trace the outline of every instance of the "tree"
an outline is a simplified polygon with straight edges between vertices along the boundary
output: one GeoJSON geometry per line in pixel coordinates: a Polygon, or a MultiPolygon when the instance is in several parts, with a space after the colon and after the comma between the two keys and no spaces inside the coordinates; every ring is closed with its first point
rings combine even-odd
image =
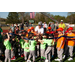
{"type": "Polygon", "coordinates": [[[23,25],[24,24],[24,20],[25,12],[18,12],[21,20],[22,20],[23,25]]]}
{"type": "Polygon", "coordinates": [[[17,12],[9,12],[6,23],[14,23],[12,24],[17,23],[19,22],[19,16],[17,12]]]}

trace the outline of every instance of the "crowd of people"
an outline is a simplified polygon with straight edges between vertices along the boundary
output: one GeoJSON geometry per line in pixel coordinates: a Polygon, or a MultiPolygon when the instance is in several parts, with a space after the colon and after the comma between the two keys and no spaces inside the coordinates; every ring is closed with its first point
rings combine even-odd
{"type": "Polygon", "coordinates": [[[7,62],[7,59],[10,63],[12,59],[13,60],[15,60],[19,57],[17,56],[24,57],[24,60],[27,62],[31,62],[31,58],[33,62],[37,62],[36,61],[35,59],[39,56],[40,58],[41,56],[40,61],[51,62],[51,58],[53,58],[55,54],[55,47],[57,50],[57,54],[58,58],[56,59],[55,60],[55,61],[59,61],[62,62],[64,58],[69,58],[68,61],[74,60],[73,59],[73,52],[74,42],[74,38],[68,38],[64,37],[64,35],[68,37],[74,37],[75,35],[72,31],[73,29],[74,28],[70,27],[65,31],[66,26],[65,25],[63,22],[63,21],[62,19],[60,24],[56,23],[56,24],[55,26],[54,22],[49,22],[48,26],[45,21],[43,24],[41,20],[35,28],[31,26],[29,29],[28,25],[26,29],[24,29],[24,24],[21,24],[20,27],[20,29],[17,23],[16,25],[15,28],[13,23],[10,28],[8,33],[3,33],[2,29],[1,28],[0,26],[0,56],[1,58],[3,53],[5,56],[5,60],[3,61],[7,62]],[[55,39],[55,33],[58,33],[58,39],[55,39]],[[55,46],[56,44],[56,48],[55,46]]]}

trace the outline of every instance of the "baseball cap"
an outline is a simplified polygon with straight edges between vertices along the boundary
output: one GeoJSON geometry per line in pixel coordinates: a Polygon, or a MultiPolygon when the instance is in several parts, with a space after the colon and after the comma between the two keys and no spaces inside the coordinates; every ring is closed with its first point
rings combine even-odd
{"type": "Polygon", "coordinates": [[[71,27],[69,27],[68,30],[73,30],[73,28],[71,27]]]}
{"type": "Polygon", "coordinates": [[[31,27],[31,30],[35,28],[33,27],[31,27]]]}
{"type": "Polygon", "coordinates": [[[38,22],[38,25],[42,25],[42,22],[38,22]]]}
{"type": "Polygon", "coordinates": [[[63,20],[60,21],[63,22],[63,20]]]}
{"type": "Polygon", "coordinates": [[[51,29],[51,27],[48,27],[48,29],[51,29]]]}
{"type": "Polygon", "coordinates": [[[31,29],[26,30],[29,31],[31,31],[31,29]]]}
{"type": "Polygon", "coordinates": [[[63,31],[63,28],[59,28],[59,29],[56,30],[58,31],[63,31]]]}

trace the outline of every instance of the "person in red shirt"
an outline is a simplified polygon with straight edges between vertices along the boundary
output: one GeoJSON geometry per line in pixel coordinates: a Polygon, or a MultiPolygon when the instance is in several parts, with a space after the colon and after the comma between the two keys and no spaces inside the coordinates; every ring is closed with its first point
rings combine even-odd
{"type": "Polygon", "coordinates": [[[15,34],[18,34],[19,32],[19,27],[17,23],[15,29],[15,34]]]}

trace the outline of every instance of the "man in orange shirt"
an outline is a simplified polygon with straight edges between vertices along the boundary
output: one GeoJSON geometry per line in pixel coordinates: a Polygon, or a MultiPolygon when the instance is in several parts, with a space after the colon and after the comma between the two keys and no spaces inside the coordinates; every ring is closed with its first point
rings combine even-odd
{"type": "Polygon", "coordinates": [[[56,47],[57,49],[58,59],[55,59],[55,61],[59,61],[62,62],[62,57],[64,46],[65,42],[64,41],[65,38],[60,36],[63,36],[63,28],[58,28],[60,29],[57,29],[59,35],[57,36],[60,37],[57,41],[57,46],[56,47]]]}
{"type": "MultiPolygon", "coordinates": [[[[67,43],[66,43],[69,49],[67,50],[69,50],[70,58],[67,60],[69,61],[73,60],[73,50],[74,42],[74,38],[69,38],[68,40],[67,38],[67,43]]],[[[68,32],[67,36],[71,37],[75,36],[74,32],[73,34],[72,32],[73,28],[71,27],[68,28],[68,32]]]]}

